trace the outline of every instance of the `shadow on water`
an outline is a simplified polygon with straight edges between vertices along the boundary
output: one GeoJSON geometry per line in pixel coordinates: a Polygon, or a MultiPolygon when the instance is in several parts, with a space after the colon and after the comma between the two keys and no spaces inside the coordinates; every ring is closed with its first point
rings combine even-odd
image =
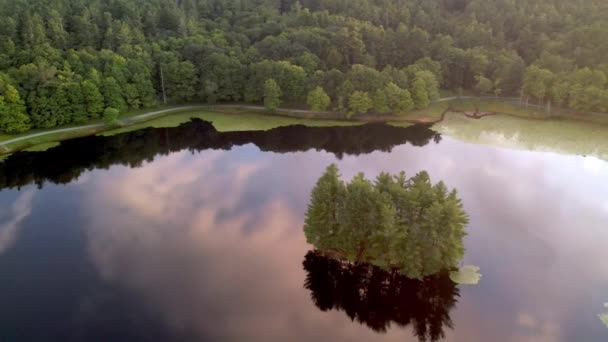
{"type": "Polygon", "coordinates": [[[401,327],[412,326],[414,334],[421,341],[437,341],[445,337],[444,327],[453,328],[449,312],[457,302],[459,295],[459,290],[456,284],[450,280],[448,271],[443,271],[420,280],[411,279],[401,275],[398,271],[388,272],[375,266],[363,263],[355,264],[328,257],[317,251],[308,251],[303,263],[306,273],[305,288],[310,290],[313,302],[322,311],[334,310],[343,311],[353,320],[365,325],[377,332],[386,332],[392,323],[401,327]]]}
{"type": "Polygon", "coordinates": [[[235,146],[254,144],[263,151],[283,153],[305,151],[313,149],[333,153],[339,158],[345,155],[356,155],[380,151],[390,151],[393,147],[407,143],[417,146],[423,146],[432,141],[439,143],[441,136],[427,127],[420,125],[403,128],[380,124],[373,124],[345,127],[319,127],[291,126],[277,128],[266,131],[219,132],[208,122],[196,118],[191,121],[174,128],[149,128],[108,137],[92,136],[66,141],[55,147],[43,152],[20,152],[12,155],[0,164],[0,189],[18,187],[33,184],[41,186],[46,182],[62,184],[68,183],[77,178],[86,170],[105,169],[116,164],[138,167],[145,161],[151,161],[155,156],[183,150],[200,151],[210,149],[230,149],[235,146]]]}

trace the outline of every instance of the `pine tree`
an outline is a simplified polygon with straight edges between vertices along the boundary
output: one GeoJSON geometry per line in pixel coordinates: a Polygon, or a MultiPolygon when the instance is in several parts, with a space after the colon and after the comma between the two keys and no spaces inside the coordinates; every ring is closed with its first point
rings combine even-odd
{"type": "Polygon", "coordinates": [[[345,185],[340,179],[339,170],[335,164],[331,164],[317,182],[311,193],[311,200],[306,215],[304,230],[308,242],[321,249],[330,248],[334,248],[338,245],[339,227],[339,207],[342,203],[345,192],[345,185]]]}
{"type": "Polygon", "coordinates": [[[365,178],[363,174],[358,174],[346,185],[340,181],[338,168],[332,164],[321,177],[313,190],[304,228],[307,241],[323,252],[341,257],[353,262],[367,262],[389,271],[396,269],[408,277],[421,279],[425,277],[456,266],[464,254],[463,238],[466,234],[464,228],[468,223],[468,219],[455,190],[449,193],[443,181],[433,185],[427,172],[421,172],[408,180],[403,172],[394,176],[387,173],[381,173],[373,184],[365,178]]]}

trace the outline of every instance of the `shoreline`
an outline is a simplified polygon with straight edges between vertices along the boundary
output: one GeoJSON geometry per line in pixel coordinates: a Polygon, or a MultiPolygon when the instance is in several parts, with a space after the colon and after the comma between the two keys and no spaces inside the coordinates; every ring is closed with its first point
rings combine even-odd
{"type": "Polygon", "coordinates": [[[344,112],[314,112],[310,110],[300,109],[281,108],[270,114],[263,106],[244,104],[219,104],[215,105],[203,104],[182,105],[163,109],[156,108],[144,113],[125,117],[121,120],[122,126],[109,127],[101,123],[96,123],[73,127],[60,128],[13,137],[0,141],[0,156],[5,156],[43,144],[53,143],[122,129],[127,130],[133,126],[139,126],[148,122],[167,117],[190,110],[229,115],[244,114],[248,113],[271,118],[293,119],[296,125],[298,120],[324,122],[340,122],[353,125],[371,123],[425,125],[432,126],[445,120],[447,114],[459,114],[468,119],[478,120],[484,117],[501,114],[518,118],[546,120],[557,119],[592,122],[600,124],[608,124],[608,114],[590,113],[595,115],[552,113],[535,111],[534,107],[526,108],[519,108],[511,104],[490,98],[470,97],[450,97],[440,99],[432,103],[428,108],[410,112],[404,115],[397,115],[386,113],[369,113],[347,118],[344,112]],[[507,111],[512,108],[512,112],[507,111]]]}

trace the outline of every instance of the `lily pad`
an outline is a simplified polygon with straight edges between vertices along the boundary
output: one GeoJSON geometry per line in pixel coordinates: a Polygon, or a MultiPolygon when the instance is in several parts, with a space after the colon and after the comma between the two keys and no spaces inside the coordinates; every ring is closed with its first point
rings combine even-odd
{"type": "Polygon", "coordinates": [[[454,282],[458,284],[467,285],[476,285],[480,280],[482,276],[479,272],[480,268],[476,266],[470,265],[466,265],[461,267],[458,271],[454,271],[450,272],[450,279],[454,282]]]}

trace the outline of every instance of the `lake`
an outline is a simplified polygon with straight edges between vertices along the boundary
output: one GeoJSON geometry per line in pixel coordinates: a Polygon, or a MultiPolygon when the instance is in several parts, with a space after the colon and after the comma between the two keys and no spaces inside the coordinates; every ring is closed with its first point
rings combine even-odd
{"type": "Polygon", "coordinates": [[[108,137],[89,137],[67,141],[44,152],[16,153],[0,164],[0,341],[425,341],[607,341],[608,329],[597,316],[608,311],[608,214],[608,162],[595,157],[509,149],[466,143],[419,126],[400,128],[377,124],[329,128],[283,127],[267,131],[219,133],[207,122],[197,120],[176,128],[147,129],[108,137]],[[483,276],[477,285],[449,285],[440,277],[420,283],[403,283],[413,302],[383,301],[370,295],[364,308],[345,297],[306,285],[308,279],[325,277],[329,266],[309,263],[312,246],[307,244],[302,229],[311,190],[327,166],[336,162],[346,180],[363,171],[371,179],[383,171],[396,173],[402,170],[409,176],[426,169],[433,182],[442,181],[457,191],[470,218],[464,243],[466,248],[463,264],[478,266],[483,276]],[[319,297],[332,306],[318,306],[319,297]]]}

